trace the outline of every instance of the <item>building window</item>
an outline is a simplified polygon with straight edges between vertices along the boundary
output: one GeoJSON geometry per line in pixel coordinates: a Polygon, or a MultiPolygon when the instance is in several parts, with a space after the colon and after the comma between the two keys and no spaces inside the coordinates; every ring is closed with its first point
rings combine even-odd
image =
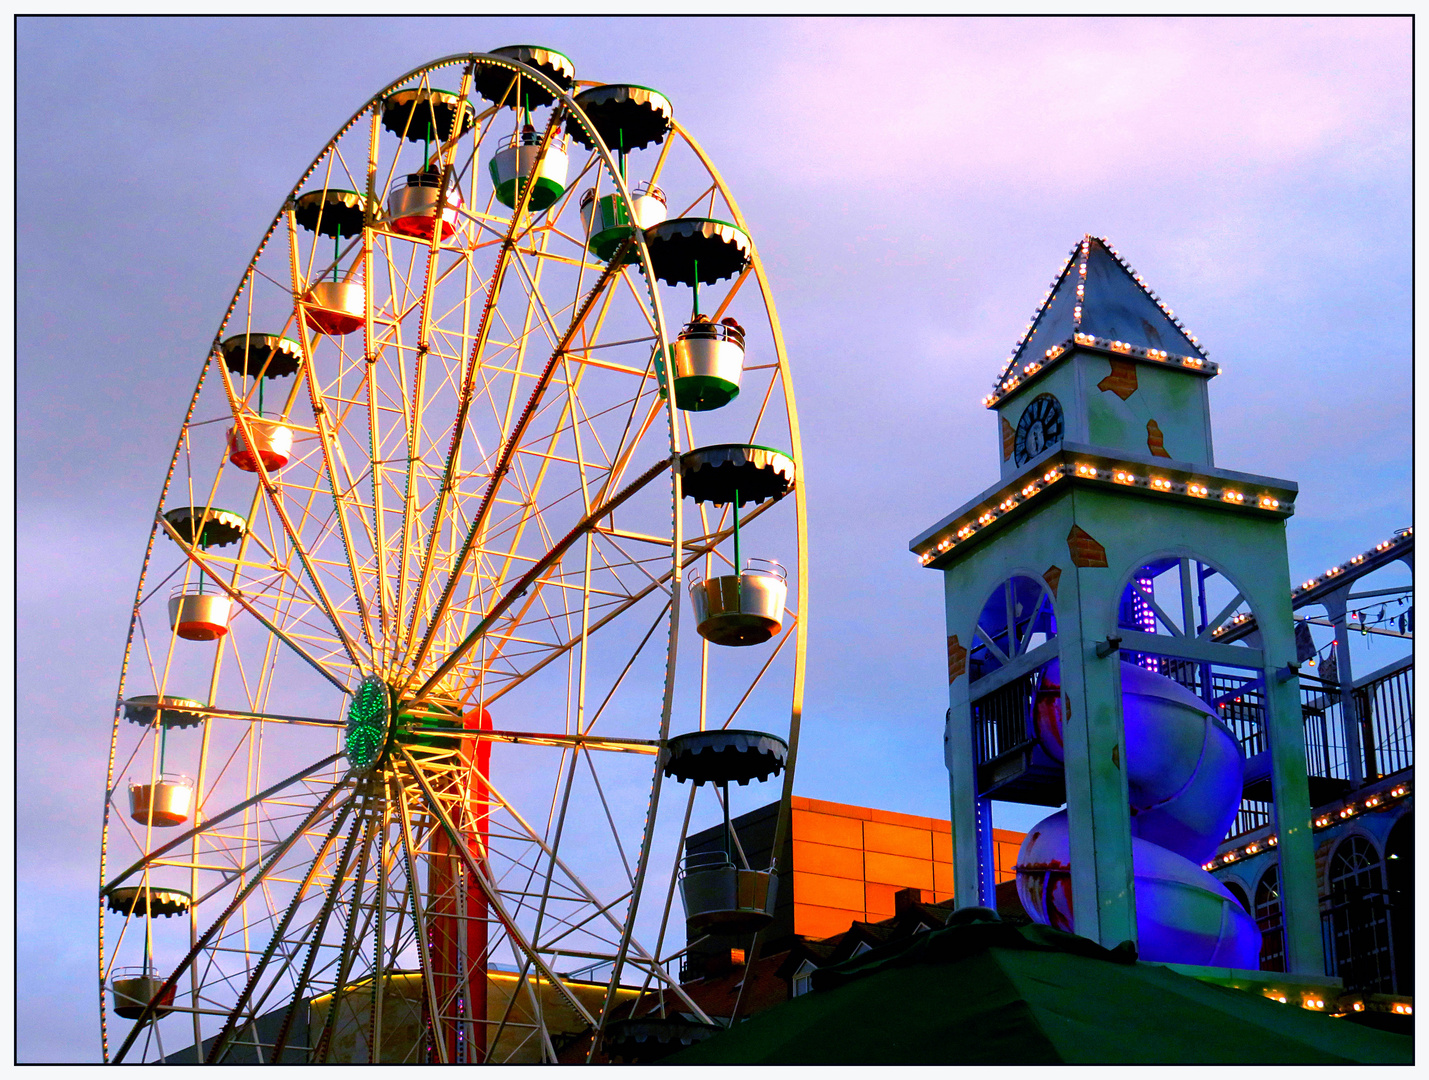
{"type": "Polygon", "coordinates": [[[1260,971],[1285,971],[1285,950],[1278,882],[1278,866],[1272,865],[1265,872],[1257,886],[1255,896],[1254,915],[1261,932],[1260,971]]]}
{"type": "Polygon", "coordinates": [[[1392,992],[1394,986],[1388,898],[1384,886],[1382,865],[1379,853],[1368,839],[1353,834],[1338,843],[1328,865],[1329,895],[1322,919],[1328,972],[1341,978],[1347,990],[1363,993],[1392,992]]]}
{"type": "Polygon", "coordinates": [[[812,962],[805,960],[794,973],[791,980],[791,997],[802,996],[812,990],[812,975],[816,969],[812,962]]]}

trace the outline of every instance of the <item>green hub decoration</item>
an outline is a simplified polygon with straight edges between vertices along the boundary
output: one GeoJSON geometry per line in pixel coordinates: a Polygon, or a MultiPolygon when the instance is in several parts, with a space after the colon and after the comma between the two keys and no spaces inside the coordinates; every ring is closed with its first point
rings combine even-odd
{"type": "Polygon", "coordinates": [[[391,710],[388,690],[383,680],[376,677],[369,677],[362,680],[352,698],[346,721],[345,752],[352,768],[361,771],[368,771],[380,760],[387,741],[391,710]]]}

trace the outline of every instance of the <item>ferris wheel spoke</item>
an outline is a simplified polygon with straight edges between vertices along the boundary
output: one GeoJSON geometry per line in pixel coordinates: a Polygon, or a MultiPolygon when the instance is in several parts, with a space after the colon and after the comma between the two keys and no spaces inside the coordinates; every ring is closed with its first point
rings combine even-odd
{"type": "MultiPolygon", "coordinates": [[[[616,904],[633,895],[634,885],[617,899],[603,904],[572,868],[559,857],[556,849],[559,843],[559,826],[556,840],[550,846],[531,826],[514,803],[509,800],[492,784],[489,775],[479,778],[483,787],[517,823],[522,834],[547,857],[547,878],[542,900],[549,895],[555,870],[559,869],[568,884],[575,890],[572,899],[589,905],[594,909],[583,923],[571,926],[557,937],[542,945],[536,937],[532,938],[532,956],[538,951],[548,951],[551,946],[589,921],[604,919],[619,936],[629,924],[629,919],[624,925],[610,913],[616,904]]],[[[677,984],[666,977],[678,995],[703,1021],[708,1022],[703,1012],[677,984]]],[[[657,961],[632,937],[627,944],[643,962],[657,966],[657,961]]],[[[568,778],[563,804],[568,803],[571,790],[568,778]]],[[[540,919],[538,915],[537,925],[539,934],[540,919]]]]}
{"type": "MultiPolygon", "coordinates": [[[[429,694],[436,685],[481,639],[485,632],[516,599],[548,569],[556,564],[573,543],[582,537],[602,518],[607,516],[649,482],[669,468],[669,461],[659,461],[614,497],[590,513],[515,583],[502,599],[494,605],[477,626],[435,670],[415,693],[413,700],[419,701],[429,694]]],[[[414,664],[412,678],[417,677],[418,672],[414,664]]]]}
{"type": "Polygon", "coordinates": [[[425,918],[417,892],[417,859],[413,834],[411,810],[405,787],[400,780],[392,785],[397,793],[401,832],[413,925],[416,933],[421,979],[427,1008],[432,1019],[434,1042],[441,1064],[449,1063],[445,1033],[440,1030],[440,1012],[437,1006],[433,967],[425,918]]]}
{"type": "Polygon", "coordinates": [[[102,892],[106,893],[121,884],[129,877],[190,840],[213,829],[235,816],[274,797],[293,784],[298,783],[333,764],[344,754],[340,751],[325,758],[293,774],[239,803],[191,828],[160,847],[147,854],[104,885],[102,892]]]}
{"type": "Polygon", "coordinates": [[[523,954],[527,955],[544,978],[554,986],[574,1011],[594,1028],[597,1023],[579,999],[536,953],[507,910],[500,893],[493,885],[470,851],[461,833],[455,828],[442,800],[433,788],[424,771],[405,747],[400,747],[401,754],[414,778],[423,791],[429,812],[436,818],[453,849],[457,853],[496,914],[509,938],[523,954]]]}
{"type": "MultiPolygon", "coordinates": [[[[433,567],[434,552],[440,539],[440,527],[445,518],[446,505],[455,490],[454,477],[459,466],[462,437],[465,430],[472,397],[472,389],[491,328],[492,316],[510,249],[511,234],[509,230],[499,254],[497,264],[486,290],[486,299],[462,377],[446,457],[443,476],[437,491],[428,532],[428,540],[422,559],[417,581],[413,591],[412,612],[403,649],[408,651],[420,619],[419,611],[433,567]]],[[[515,228],[514,218],[510,229],[515,228]]]]}
{"type": "MultiPolygon", "coordinates": [[[[222,1028],[214,1039],[207,1055],[206,1064],[223,1060],[238,1023],[240,1014],[244,1012],[251,998],[315,879],[328,852],[341,830],[352,807],[352,801],[347,801],[339,810],[319,850],[309,864],[308,870],[272,935],[261,957],[252,970],[247,983],[232,1007],[222,1028]]],[[[256,1013],[262,1006],[261,1000],[252,1011],[249,1020],[256,1023],[256,1013]]]]}
{"type": "MultiPolygon", "coordinates": [[[[427,616],[427,628],[421,644],[408,663],[408,669],[414,676],[420,670],[450,603],[458,581],[465,572],[472,550],[489,514],[496,491],[505,478],[531,418],[543,398],[560,358],[615,275],[615,262],[611,263],[590,290],[536,382],[525,407],[504,443],[500,458],[493,470],[477,510],[468,524],[466,537],[448,574],[448,578],[436,606],[427,616]]],[[[497,289],[494,282],[488,293],[488,302],[496,295],[497,289]]],[[[622,258],[631,241],[626,240],[618,253],[622,258]]],[[[417,614],[414,610],[412,626],[417,624],[417,614]]]]}
{"type": "MultiPolygon", "coordinates": [[[[347,502],[342,493],[352,487],[339,482],[334,452],[341,452],[329,422],[323,393],[314,372],[313,343],[304,319],[298,319],[296,325],[303,360],[299,378],[306,384],[323,464],[322,468],[333,503],[348,569],[359,623],[371,649],[372,643],[370,621],[354,558],[353,537],[347,511],[347,502]]],[[[260,482],[311,582],[320,604],[355,668],[364,673],[371,668],[359,660],[354,642],[322,584],[306,548],[278,496],[278,487],[268,475],[259,456],[260,482]]],[[[299,276],[296,210],[291,201],[286,210],[289,240],[292,292],[296,316],[301,310],[307,287],[303,282],[313,280],[310,274],[304,279],[299,276]]]]}
{"type": "MultiPolygon", "coordinates": [[[[184,540],[161,514],[157,520],[190,561],[217,584],[231,600],[235,601],[301,658],[332,683],[345,693],[349,692],[347,685],[256,609],[246,596],[223,579],[212,564],[184,540]]],[[[349,652],[349,657],[361,671],[361,667],[349,652]]]]}
{"type": "Polygon", "coordinates": [[[355,820],[349,831],[333,870],[333,878],[315,922],[303,967],[296,983],[293,996],[276,1035],[270,1063],[277,1064],[281,1061],[297,1011],[305,1002],[316,959],[324,940],[331,915],[337,904],[353,851],[361,831],[361,820],[355,820]]]}
{"type": "MultiPolygon", "coordinates": [[[[323,1064],[327,1062],[340,1005],[340,994],[349,986],[349,975],[354,956],[353,945],[368,861],[374,839],[371,819],[364,806],[358,815],[363,830],[357,871],[354,880],[352,897],[346,922],[333,994],[321,1034],[312,1054],[317,1064],[323,1064]]],[[[334,883],[334,888],[340,888],[341,881],[334,883]]]]}

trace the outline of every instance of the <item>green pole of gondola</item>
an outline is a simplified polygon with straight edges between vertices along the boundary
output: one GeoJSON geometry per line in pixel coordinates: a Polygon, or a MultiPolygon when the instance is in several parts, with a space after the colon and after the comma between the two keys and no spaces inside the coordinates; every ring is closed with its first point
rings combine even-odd
{"type": "Polygon", "coordinates": [[[699,285],[700,281],[698,269],[698,259],[693,260],[693,312],[694,316],[699,316],[699,285]]]}
{"type": "Polygon", "coordinates": [[[741,545],[739,523],[739,507],[740,503],[738,489],[736,488],[733,495],[732,509],[733,513],[733,534],[735,571],[737,576],[741,571],[741,545]]]}
{"type": "Polygon", "coordinates": [[[333,278],[335,284],[338,280],[338,263],[340,256],[340,241],[342,233],[340,223],[336,227],[334,237],[334,255],[333,278]]]}

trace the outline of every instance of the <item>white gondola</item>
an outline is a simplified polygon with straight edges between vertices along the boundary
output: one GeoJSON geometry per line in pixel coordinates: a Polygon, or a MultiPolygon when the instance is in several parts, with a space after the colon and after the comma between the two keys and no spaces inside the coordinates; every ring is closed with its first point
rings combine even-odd
{"type": "Polygon", "coordinates": [[[149,784],[129,784],[130,818],[143,825],[152,824],[156,827],[170,827],[182,824],[187,821],[192,810],[194,781],[186,775],[165,773],[160,780],[149,784]]]}
{"type": "Polygon", "coordinates": [[[786,571],[777,561],[751,558],[742,573],[701,579],[692,575],[689,588],[696,616],[696,632],[714,644],[730,646],[747,646],[763,643],[779,633],[782,627],[788,585],[786,571]]]}
{"type": "Polygon", "coordinates": [[[204,591],[202,586],[180,585],[171,592],[168,605],[170,627],[181,639],[197,641],[212,641],[224,636],[229,630],[228,624],[232,614],[232,600],[222,592],[204,591]]]}
{"type": "Polygon", "coordinates": [[[269,473],[280,471],[290,460],[294,436],[293,430],[274,420],[256,416],[247,416],[248,438],[244,435],[242,423],[228,429],[227,437],[229,459],[239,470],[257,473],[259,461],[269,473]]]}

